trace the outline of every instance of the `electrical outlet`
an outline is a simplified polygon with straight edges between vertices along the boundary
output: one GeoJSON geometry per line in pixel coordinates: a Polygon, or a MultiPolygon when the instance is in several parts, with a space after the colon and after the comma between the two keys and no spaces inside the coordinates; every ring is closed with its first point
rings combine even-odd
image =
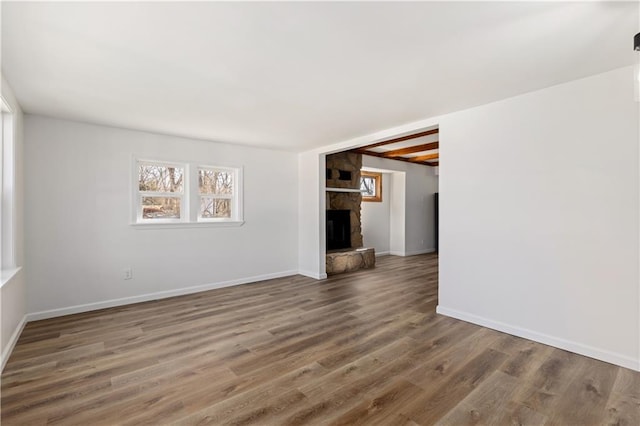
{"type": "Polygon", "coordinates": [[[128,268],[124,270],[123,279],[126,280],[131,280],[132,278],[132,269],[130,268],[128,268]]]}

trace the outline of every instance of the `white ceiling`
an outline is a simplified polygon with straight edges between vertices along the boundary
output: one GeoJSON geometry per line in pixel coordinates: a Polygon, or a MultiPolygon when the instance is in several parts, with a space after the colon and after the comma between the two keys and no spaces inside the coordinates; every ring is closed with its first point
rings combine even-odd
{"type": "Polygon", "coordinates": [[[2,1],[2,70],[26,112],[82,121],[225,142],[301,151],[435,116],[632,64],[634,60],[632,37],[639,30],[638,2],[546,2],[302,3],[76,3],[14,3],[2,1]]]}

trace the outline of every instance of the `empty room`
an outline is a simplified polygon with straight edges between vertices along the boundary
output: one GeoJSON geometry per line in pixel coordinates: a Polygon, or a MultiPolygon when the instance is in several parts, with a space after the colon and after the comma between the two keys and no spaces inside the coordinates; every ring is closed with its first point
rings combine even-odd
{"type": "Polygon", "coordinates": [[[0,420],[3,425],[339,425],[640,425],[640,5],[637,1],[373,2],[0,2],[1,37],[0,263],[0,420]]]}

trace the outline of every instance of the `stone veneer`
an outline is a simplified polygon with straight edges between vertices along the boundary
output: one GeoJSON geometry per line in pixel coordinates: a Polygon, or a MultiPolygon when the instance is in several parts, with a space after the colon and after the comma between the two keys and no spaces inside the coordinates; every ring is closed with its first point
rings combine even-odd
{"type": "MultiPolygon", "coordinates": [[[[359,189],[362,164],[362,155],[348,152],[340,152],[342,153],[331,154],[326,156],[326,167],[327,171],[326,188],[335,188],[359,189]],[[346,172],[351,174],[350,180],[340,179],[340,172],[346,172]]],[[[327,191],[326,196],[326,206],[327,210],[350,210],[351,247],[358,248],[363,246],[363,240],[361,228],[361,208],[362,196],[360,192],[337,192],[327,191]]]]}
{"type": "MultiPolygon", "coordinates": [[[[326,271],[328,275],[353,271],[366,268],[371,268],[375,266],[375,250],[371,248],[363,248],[363,241],[361,225],[361,212],[362,194],[358,192],[337,192],[328,190],[326,194],[326,210],[350,210],[351,249],[336,250],[326,254],[326,271]]],[[[326,156],[326,184],[326,188],[360,189],[360,183],[362,163],[362,155],[349,152],[334,153],[326,156]]]]}
{"type": "Polygon", "coordinates": [[[331,252],[326,254],[326,271],[328,275],[338,274],[339,273],[355,271],[355,270],[373,268],[375,265],[375,250],[372,248],[360,248],[353,250],[331,252]]]}

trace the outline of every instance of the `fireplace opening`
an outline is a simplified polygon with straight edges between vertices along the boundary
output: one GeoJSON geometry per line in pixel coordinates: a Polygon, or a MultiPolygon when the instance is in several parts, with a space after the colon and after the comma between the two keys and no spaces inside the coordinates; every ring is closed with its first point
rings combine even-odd
{"type": "Polygon", "coordinates": [[[326,210],[326,238],[327,250],[331,250],[347,248],[351,247],[350,211],[350,210],[326,210]]]}

